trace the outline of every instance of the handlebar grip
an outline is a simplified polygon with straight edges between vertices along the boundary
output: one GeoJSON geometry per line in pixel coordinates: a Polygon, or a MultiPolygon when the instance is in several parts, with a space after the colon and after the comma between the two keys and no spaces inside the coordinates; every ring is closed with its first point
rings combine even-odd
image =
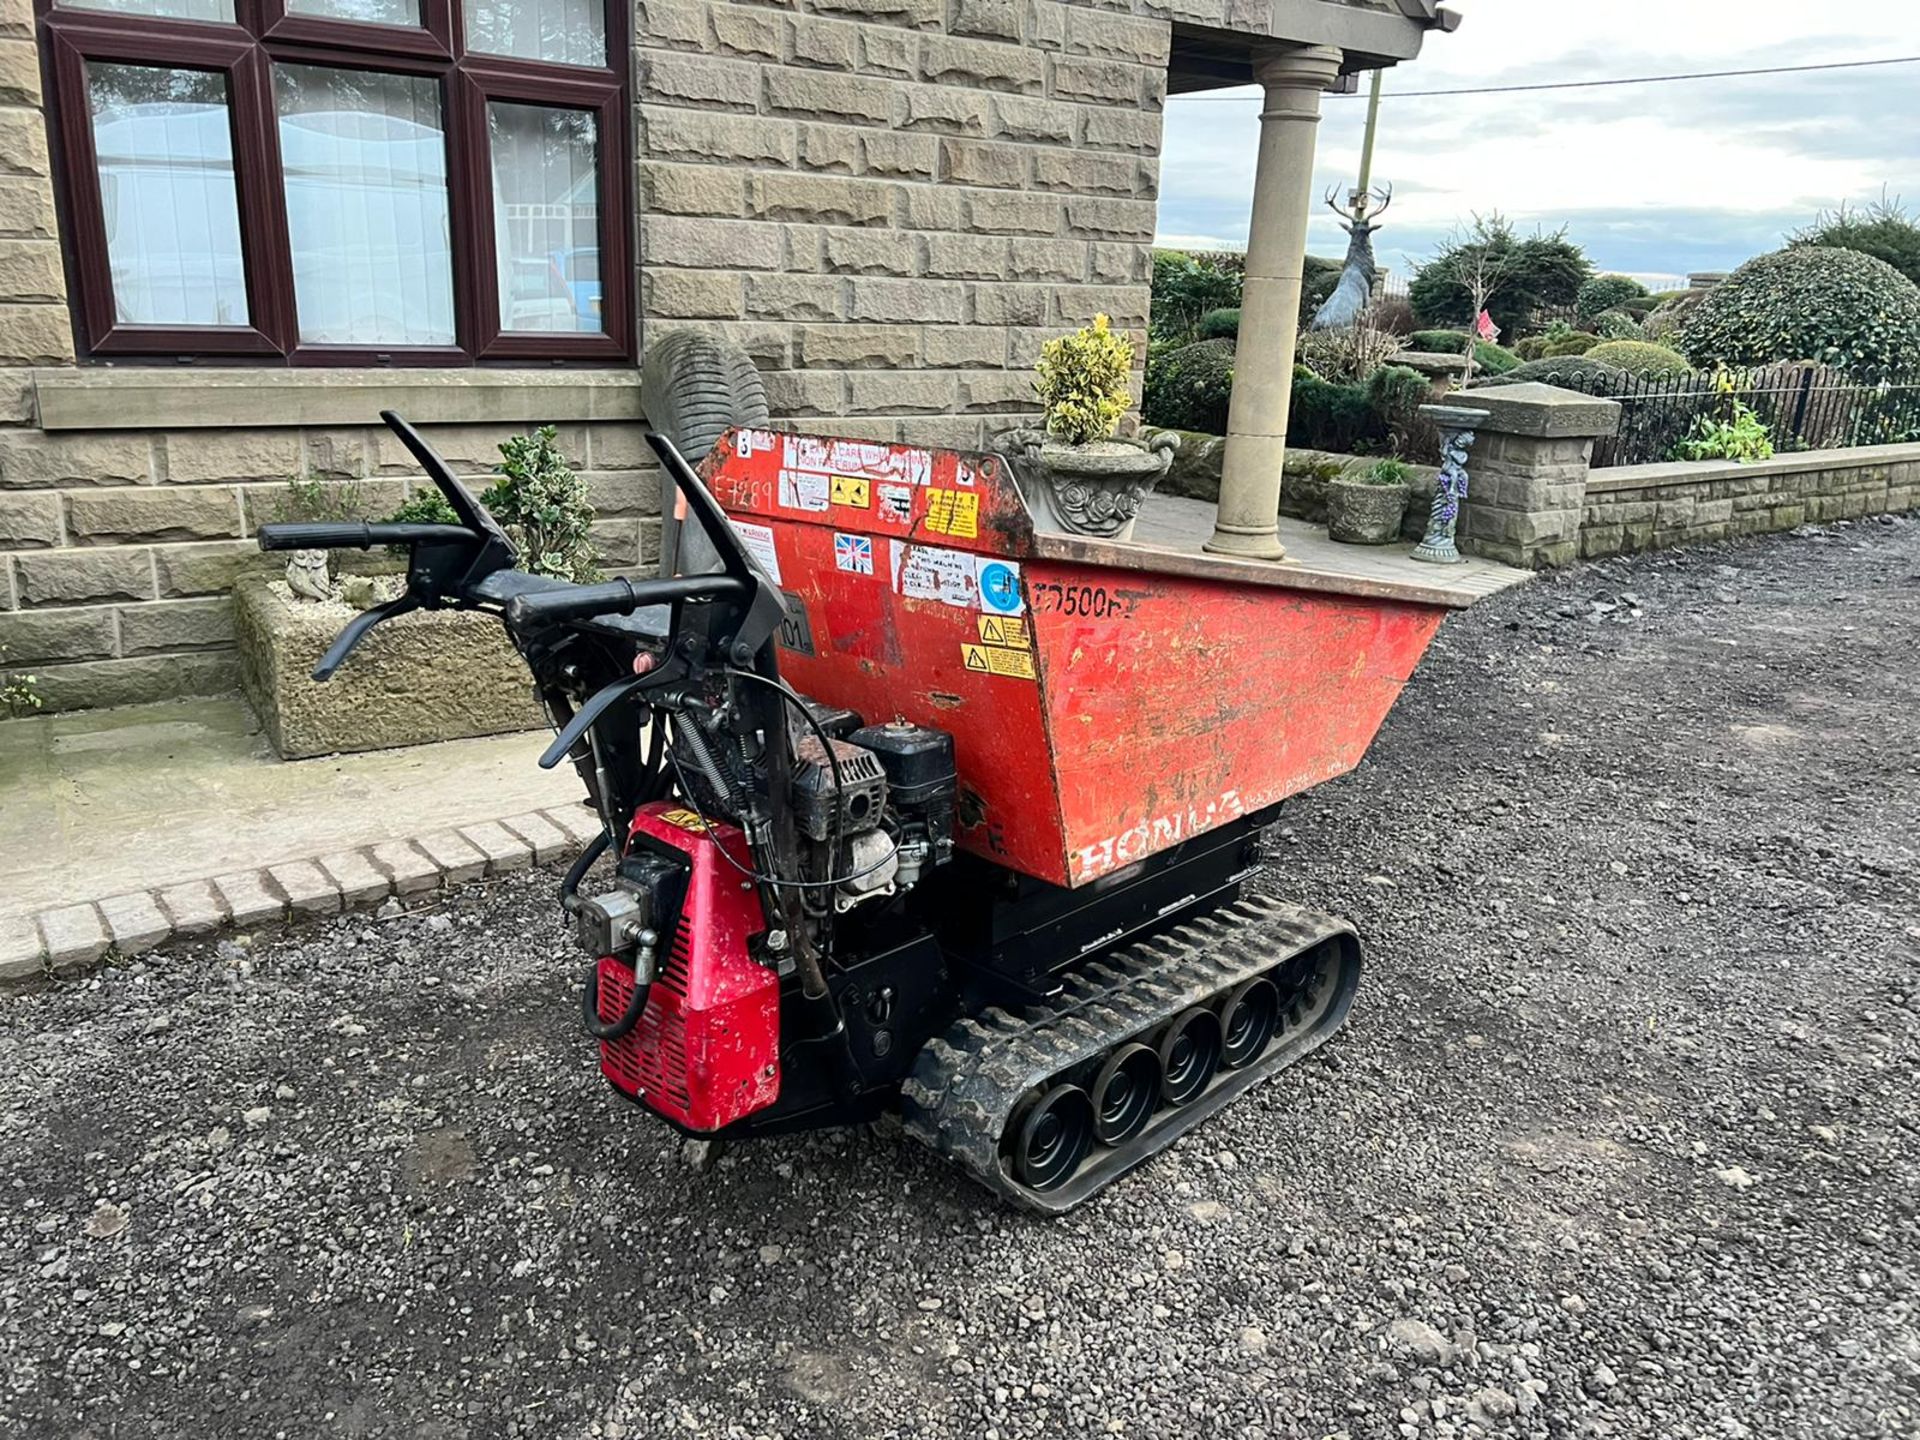
{"type": "Polygon", "coordinates": [[[377,545],[402,545],[427,542],[474,543],[480,538],[464,527],[436,524],[345,522],[279,522],[260,526],[257,535],[259,548],[264,551],[308,549],[371,548],[377,545]]]}
{"type": "Polygon", "coordinates": [[[624,578],[592,585],[574,586],[516,596],[505,607],[505,617],[510,624],[548,623],[610,615],[625,615],[646,607],[683,601],[744,597],[748,585],[724,573],[670,578],[636,584],[624,578]]]}

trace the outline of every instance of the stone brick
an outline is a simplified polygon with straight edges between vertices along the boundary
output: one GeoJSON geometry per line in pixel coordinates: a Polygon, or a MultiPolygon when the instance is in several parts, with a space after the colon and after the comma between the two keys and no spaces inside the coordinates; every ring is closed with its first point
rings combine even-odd
{"type": "Polygon", "coordinates": [[[472,846],[485,856],[487,873],[494,876],[527,868],[532,862],[532,850],[528,843],[496,822],[490,821],[462,828],[459,834],[472,846]]]}
{"type": "Polygon", "coordinates": [[[730,167],[645,161],[638,166],[640,201],[643,215],[689,215],[737,217],[743,213],[744,178],[741,172],[730,167]]]}
{"type": "Polygon", "coordinates": [[[825,275],[751,275],[747,277],[746,302],[748,312],[757,316],[795,320],[832,320],[839,315],[843,283],[838,277],[825,275]]]}
{"type": "Polygon", "coordinates": [[[31,39],[0,38],[0,105],[34,107],[41,105],[42,93],[38,53],[31,39]]]}
{"type": "Polygon", "coordinates": [[[801,69],[768,67],[764,72],[766,105],[771,112],[799,114],[809,118],[824,116],[878,124],[889,121],[898,87],[885,80],[801,69]]]}
{"type": "Polygon", "coordinates": [[[941,448],[976,451],[985,448],[986,427],[979,418],[948,415],[903,416],[895,422],[895,439],[900,442],[941,448]]]}
{"type": "Polygon", "coordinates": [[[706,48],[709,37],[707,22],[708,5],[700,3],[689,3],[685,0],[639,0],[635,38],[648,45],[661,44],[698,50],[706,48]]]}
{"type": "Polygon", "coordinates": [[[868,175],[920,180],[931,180],[937,171],[938,143],[932,136],[883,132],[865,132],[861,146],[868,175]]]}
{"type": "Polygon", "coordinates": [[[931,326],[923,334],[924,365],[929,368],[963,367],[968,368],[995,367],[1004,364],[1007,347],[1007,331],[1002,327],[952,326],[931,326]]]}
{"type": "Polygon", "coordinates": [[[945,372],[911,371],[891,372],[865,371],[849,374],[849,410],[855,414],[882,414],[943,413],[951,411],[954,393],[954,376],[945,372]]]}
{"type": "Polygon", "coordinates": [[[508,818],[502,824],[526,843],[532,851],[534,865],[545,865],[579,848],[568,834],[536,811],[508,818]]]}
{"type": "Polygon", "coordinates": [[[342,896],[338,885],[321,867],[312,861],[300,860],[269,866],[267,872],[273,883],[285,894],[289,908],[296,914],[329,915],[338,913],[342,907],[342,896]]]}
{"type": "Polygon", "coordinates": [[[1039,402],[1034,391],[1034,378],[1029,372],[998,369],[962,373],[958,376],[957,409],[970,412],[1006,412],[1039,409],[1039,402]]]}
{"type": "Polygon", "coordinates": [[[260,552],[252,541],[230,541],[160,547],[154,556],[161,598],[172,598],[228,592],[239,576],[284,567],[284,557],[260,552]]]}
{"type": "MultiPolygon", "coordinates": [[[[35,239],[57,239],[57,222],[50,183],[43,178],[0,174],[0,237],[15,237],[35,239]]],[[[37,126],[41,118],[37,112],[17,111],[0,111],[0,115],[30,115],[37,126]]]]}
{"type": "Polygon", "coordinates": [[[374,866],[363,851],[351,850],[322,857],[317,863],[330,881],[337,887],[346,908],[361,908],[383,899],[390,892],[391,884],[386,874],[374,866]]]}
{"type": "Polygon", "coordinates": [[[631,516],[658,511],[659,471],[629,471],[586,472],[582,475],[588,485],[589,501],[600,516],[631,516]]]}
{"type": "Polygon", "coordinates": [[[967,36],[1018,41],[1022,36],[1022,16],[1027,0],[957,0],[949,27],[952,33],[967,36]]]}
{"type": "Polygon", "coordinates": [[[1158,113],[1115,107],[1099,107],[1082,110],[1082,143],[1090,147],[1123,150],[1143,155],[1157,155],[1160,149],[1162,116],[1158,113]]]}
{"type": "Polygon", "coordinates": [[[143,483],[152,480],[152,447],[146,436],[109,433],[52,434],[34,430],[0,430],[0,487],[13,488],[63,487],[143,483]]]}
{"type": "Polygon", "coordinates": [[[915,364],[919,333],[913,325],[847,324],[824,326],[802,326],[799,331],[799,361],[808,368],[848,369],[905,367],[915,364]]]}
{"type": "Polygon", "coordinates": [[[866,132],[858,128],[845,126],[805,124],[800,127],[800,163],[805,170],[815,173],[857,174],[863,167],[864,153],[861,140],[866,132]]]}
{"type": "Polygon", "coordinates": [[[1133,196],[1139,183],[1141,168],[1132,157],[1049,149],[1033,151],[1032,169],[1034,187],[1043,189],[1082,193],[1133,196]]]}
{"type": "Polygon", "coordinates": [[[1070,6],[1059,0],[1029,0],[1029,14],[1026,39],[1031,46],[1044,49],[1060,49],[1064,45],[1066,14],[1070,6]]]}
{"type": "Polygon", "coordinates": [[[1073,196],[1065,201],[1067,226],[1071,233],[1103,238],[1151,240],[1156,224],[1156,208],[1153,202],[1073,196]]]}
{"type": "Polygon", "coordinates": [[[671,159],[792,166],[796,159],[796,128],[791,121],[650,107],[642,110],[643,150],[650,160],[671,159]]]}
{"type": "Polygon", "coordinates": [[[966,192],[952,188],[929,185],[907,186],[902,193],[902,223],[907,229],[915,231],[960,230],[967,228],[966,192]]]}
{"type": "Polygon", "coordinates": [[[957,322],[966,319],[966,289],[961,284],[860,278],[850,280],[849,319],[860,321],[957,322]]]}
{"type": "Polygon", "coordinates": [[[944,21],[945,0],[813,0],[812,9],[820,13],[842,14],[862,19],[921,28],[938,25],[944,21]]]}
{"type": "Polygon", "coordinates": [[[926,273],[930,276],[949,278],[978,278],[1001,280],[1007,276],[1007,241],[999,236],[955,233],[936,233],[926,237],[926,273]]]}
{"type": "Polygon", "coordinates": [[[1069,52],[1126,61],[1145,66],[1166,67],[1170,53],[1171,26],[1165,21],[1094,10],[1075,5],[1068,9],[1065,21],[1065,47],[1069,52]]]}
{"type": "Polygon", "coordinates": [[[1052,93],[1056,98],[1117,105],[1137,103],[1142,89],[1142,69],[1117,61],[1062,56],[1051,57],[1053,78],[1052,93]]]}
{"type": "Polygon", "coordinates": [[[1016,237],[1009,241],[1010,262],[1005,277],[1015,281],[1079,281],[1086,278],[1088,266],[1088,245],[1082,241],[1016,237]]]}
{"type": "Polygon", "coordinates": [[[273,882],[268,870],[256,869],[217,877],[212,883],[219,902],[238,929],[280,923],[285,920],[288,910],[287,897],[273,882]]]}
{"type": "Polygon", "coordinates": [[[40,114],[29,108],[0,107],[0,171],[23,177],[44,177],[50,174],[44,119],[40,114]]]}
{"type": "Polygon", "coordinates": [[[1024,188],[1027,176],[1027,149],[1017,146],[948,138],[940,141],[941,177],[951,183],[1017,189],[1024,188]]]}
{"type": "Polygon", "coordinates": [[[546,809],[540,813],[568,836],[576,845],[584,846],[604,831],[601,821],[591,808],[583,802],[546,809]]]}
{"type": "Polygon", "coordinates": [[[27,423],[37,417],[37,400],[33,369],[0,366],[0,422],[27,423]]]}
{"type": "Polygon", "coordinates": [[[589,424],[582,429],[583,447],[578,453],[585,457],[585,467],[597,471],[651,469],[657,464],[653,450],[646,440],[644,426],[631,422],[614,421],[589,424]]]}
{"type": "Polygon", "coordinates": [[[108,950],[110,939],[103,919],[96,905],[88,903],[43,912],[37,917],[48,965],[56,971],[90,964],[100,959],[108,950]]]}
{"type": "MultiPolygon", "coordinates": [[[[794,363],[796,339],[794,326],[784,321],[707,321],[699,327],[705,332],[717,335],[738,346],[763,370],[788,368],[794,363]]],[[[659,328],[648,333],[656,335],[663,332],[659,328]]]]}
{"type": "Polygon", "coordinates": [[[752,112],[756,107],[758,67],[749,62],[658,50],[640,53],[640,93],[644,99],[671,101],[683,105],[702,105],[721,109],[752,112]]]}
{"type": "Polygon", "coordinates": [[[738,56],[777,60],[781,57],[784,25],[781,18],[765,11],[742,5],[716,5],[711,7],[711,22],[714,35],[721,52],[738,56]]]}
{"type": "Polygon", "coordinates": [[[905,90],[901,128],[908,130],[927,130],[945,133],[984,136],[988,130],[989,97],[965,90],[921,87],[905,90]]]}
{"type": "Polygon", "coordinates": [[[23,605],[70,604],[153,598],[154,592],[154,570],[148,549],[130,548],[22,552],[14,561],[19,600],[23,605]]]}
{"type": "Polygon", "coordinates": [[[855,24],[795,16],[792,21],[792,59],[794,63],[843,70],[853,70],[859,64],[860,46],[860,27],[855,24]]]}
{"type": "Polygon", "coordinates": [[[63,538],[61,496],[56,492],[0,493],[0,549],[24,549],[58,546],[63,538]]]}
{"type": "Polygon", "coordinates": [[[116,654],[113,611],[99,606],[67,609],[0,611],[0,650],[9,666],[108,658],[116,654]]]}
{"type": "Polygon", "coordinates": [[[47,711],[102,708],[221,693],[239,688],[238,668],[232,650],[192,654],[140,657],[49,665],[36,670],[40,693],[47,711]]]}
{"type": "Polygon", "coordinates": [[[642,222],[642,260],[647,266],[699,269],[777,269],[782,261],[782,235],[777,228],[747,220],[728,221],[667,215],[647,215],[642,222]]]}
{"type": "Polygon", "coordinates": [[[403,897],[434,889],[440,883],[440,867],[410,841],[387,841],[374,846],[370,852],[372,860],[388,877],[395,894],[403,897]]]}
{"type": "Polygon", "coordinates": [[[0,301],[63,305],[67,299],[59,245],[51,240],[12,239],[0,241],[0,301]]]}
{"type": "Polygon", "coordinates": [[[1055,196],[982,190],[969,192],[967,202],[968,213],[973,230],[992,233],[1056,234],[1059,229],[1063,202],[1055,196]]]}
{"type": "Polygon", "coordinates": [[[99,907],[115,953],[130,958],[144,953],[172,936],[172,925],[151,894],[143,892],[106,899],[100,902],[99,907]]]}
{"type": "Polygon", "coordinates": [[[1151,276],[1151,247],[1143,243],[1121,242],[1094,242],[1089,245],[1089,277],[1093,282],[1103,284],[1148,284],[1151,276]]]}
{"type": "Polygon", "coordinates": [[[901,78],[912,78],[917,56],[917,42],[912,36],[871,26],[861,27],[861,69],[901,78]]]}
{"type": "Polygon", "coordinates": [[[648,317],[685,318],[740,318],[742,287],[739,274],[725,271],[650,270],[643,277],[643,311],[648,317]]]}
{"type": "Polygon", "coordinates": [[[1074,138],[1076,111],[1074,107],[1050,101],[1005,95],[993,97],[989,103],[990,131],[996,136],[1015,141],[1069,144],[1074,138]]]}
{"type": "Polygon", "coordinates": [[[807,416],[835,416],[845,411],[845,382],[840,372],[824,370],[791,370],[770,373],[764,377],[768,404],[771,414],[780,417],[807,416]]]}
{"type": "Polygon", "coordinates": [[[1020,93],[1039,94],[1045,87],[1048,58],[1020,46],[932,35],[922,42],[921,79],[938,84],[1020,93]]]}
{"type": "Polygon", "coordinates": [[[1096,315],[1104,314],[1116,324],[1144,324],[1147,319],[1149,292],[1145,287],[1113,287],[1072,285],[1060,287],[1054,291],[1054,319],[1067,325],[1078,326],[1090,323],[1096,315]]]}
{"type": "Polygon", "coordinates": [[[824,231],[823,263],[828,270],[840,274],[910,276],[916,267],[918,248],[915,236],[892,230],[831,229],[824,231]]]}
{"type": "Polygon", "coordinates": [[[892,216],[894,188],[890,183],[872,180],[798,174],[760,173],[747,177],[747,200],[749,212],[764,219],[790,220],[816,224],[864,226],[888,224],[892,216]]]}
{"type": "MultiPolygon", "coordinates": [[[[981,284],[975,287],[973,295],[973,319],[976,324],[1003,326],[1041,326],[1048,320],[1048,291],[1045,287],[1031,286],[981,284]]],[[[1013,364],[1027,364],[1016,352],[1010,357],[1013,364]]]]}
{"type": "Polygon", "coordinates": [[[172,542],[237,537],[242,533],[239,501],[232,486],[184,486],[180,487],[104,489],[74,492],[68,497],[69,519],[75,536],[93,543],[118,543],[136,541],[172,542]]]}
{"type": "Polygon", "coordinates": [[[0,916],[0,983],[14,984],[43,977],[46,968],[44,948],[37,925],[32,917],[27,915],[0,916]]]}
{"type": "Polygon", "coordinates": [[[193,881],[165,888],[155,893],[155,899],[169,918],[176,936],[187,937],[209,934],[225,923],[229,913],[216,893],[213,882],[193,881]]]}
{"type": "Polygon", "coordinates": [[[603,519],[594,522],[589,529],[590,540],[601,563],[608,567],[634,566],[639,563],[638,527],[632,519],[603,519]]]}

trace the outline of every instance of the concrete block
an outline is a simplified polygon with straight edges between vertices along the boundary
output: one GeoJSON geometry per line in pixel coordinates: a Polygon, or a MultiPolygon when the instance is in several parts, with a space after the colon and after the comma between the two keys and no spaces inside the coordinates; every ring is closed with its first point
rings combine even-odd
{"type": "Polygon", "coordinates": [[[339,886],[317,863],[303,860],[284,863],[267,867],[267,873],[274,885],[286,895],[289,909],[296,914],[329,915],[338,913],[342,907],[342,898],[339,886]]]}
{"type": "Polygon", "coordinates": [[[459,835],[485,857],[487,875],[498,875],[526,868],[532,863],[532,848],[527,842],[499,823],[490,821],[459,829],[459,835]]]}
{"type": "Polygon", "coordinates": [[[411,841],[387,841],[372,847],[370,854],[374,864],[386,873],[395,894],[403,897],[435,889],[441,881],[441,867],[411,841]]]}
{"type": "MultiPolygon", "coordinates": [[[[51,187],[44,178],[3,172],[10,161],[7,153],[15,148],[12,142],[21,132],[17,122],[29,122],[38,136],[44,136],[44,121],[37,111],[0,109],[0,235],[26,238],[57,239],[58,231],[51,187]]],[[[47,335],[31,342],[26,348],[50,347],[59,341],[57,336],[47,335]]],[[[44,139],[39,139],[41,164],[45,163],[44,139]]],[[[45,307],[50,316],[58,313],[56,307],[45,307]]]]}
{"type": "Polygon", "coordinates": [[[267,870],[251,870],[218,877],[211,883],[220,903],[235,926],[242,929],[283,922],[287,916],[288,904],[286,895],[275,885],[267,870]]]}
{"type": "Polygon", "coordinates": [[[633,566],[639,563],[638,525],[632,519],[599,519],[589,527],[589,536],[595,550],[605,566],[615,568],[633,566]]]}
{"type": "Polygon", "coordinates": [[[906,187],[901,196],[901,224],[907,229],[921,232],[962,230],[968,228],[966,192],[955,188],[921,185],[906,187]]]}
{"type": "Polygon", "coordinates": [[[345,908],[362,908],[385,898],[391,891],[391,883],[385,872],[375,866],[363,851],[351,850],[321,857],[317,864],[338,890],[345,908]]]}
{"type": "Polygon", "coordinates": [[[585,803],[573,805],[551,808],[539,813],[578,845],[584,846],[604,831],[599,817],[585,803]]]}
{"type": "Polygon", "coordinates": [[[97,906],[89,903],[42,912],[38,917],[41,938],[49,965],[56,971],[93,963],[105,954],[111,942],[105,923],[97,906]]]}
{"type": "Polygon", "coordinates": [[[443,831],[418,838],[414,843],[435,864],[445,885],[462,884],[482,877],[487,871],[487,856],[462,836],[452,831],[443,831]]]}
{"type": "Polygon", "coordinates": [[[211,933],[225,923],[228,914],[212,883],[207,881],[195,881],[169,887],[155,893],[155,899],[171,921],[174,934],[187,937],[211,933]]]}
{"type": "Polygon", "coordinates": [[[43,975],[46,969],[45,950],[38,926],[30,915],[0,917],[0,984],[13,983],[35,979],[43,975]]]}
{"type": "Polygon", "coordinates": [[[709,41],[707,22],[708,6],[688,0],[639,0],[636,21],[636,38],[652,49],[657,44],[696,50],[704,49],[709,41]]]}
{"type": "Polygon", "coordinates": [[[1146,324],[1149,300],[1149,287],[1111,287],[1080,285],[1055,286],[1052,291],[1052,319],[1066,326],[1077,326],[1089,323],[1098,315],[1104,314],[1117,326],[1146,324]]]}
{"type": "Polygon", "coordinates": [[[151,893],[141,892],[100,901],[99,907],[114,949],[121,956],[132,957],[151,949],[171,936],[174,930],[169,919],[160,909],[151,893]]]}
{"type": "Polygon", "coordinates": [[[568,833],[538,812],[529,812],[505,820],[501,824],[530,847],[535,865],[544,865],[578,849],[578,845],[568,833]]]}
{"type": "Polygon", "coordinates": [[[771,372],[763,377],[770,411],[776,417],[812,415],[833,417],[845,412],[845,384],[843,372],[831,370],[771,372]]]}

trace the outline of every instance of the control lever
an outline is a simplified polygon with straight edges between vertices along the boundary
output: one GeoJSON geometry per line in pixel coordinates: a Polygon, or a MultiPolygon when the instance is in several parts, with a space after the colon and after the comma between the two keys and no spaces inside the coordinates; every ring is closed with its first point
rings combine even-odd
{"type": "Polygon", "coordinates": [[[326,682],[359,642],[372,628],[388,619],[423,608],[421,601],[408,592],[395,599],[372,607],[359,613],[337,635],[313,671],[311,677],[315,682],[326,682]]]}

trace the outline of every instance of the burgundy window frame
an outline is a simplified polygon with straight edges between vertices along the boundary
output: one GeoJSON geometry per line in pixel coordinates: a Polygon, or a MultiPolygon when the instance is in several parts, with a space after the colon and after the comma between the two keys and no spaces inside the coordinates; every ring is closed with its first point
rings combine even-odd
{"type": "Polygon", "coordinates": [[[292,365],[460,365],[492,363],[632,361],[634,326],[625,0],[604,0],[608,66],[574,66],[466,51],[460,0],[420,0],[420,27],[387,26],[288,12],[285,0],[235,0],[235,24],[213,23],[59,7],[50,0],[34,0],[47,82],[48,114],[73,287],[77,336],[83,358],[240,361],[292,365]],[[445,347],[337,345],[300,340],[271,69],[276,62],[430,77],[439,83],[445,133],[455,310],[455,344],[445,347]],[[117,322],[86,78],[87,61],[205,70],[226,77],[249,324],[241,326],[154,326],[117,322]],[[493,227],[492,171],[486,109],[489,100],[589,111],[595,116],[602,333],[505,331],[501,323],[493,227]]]}

